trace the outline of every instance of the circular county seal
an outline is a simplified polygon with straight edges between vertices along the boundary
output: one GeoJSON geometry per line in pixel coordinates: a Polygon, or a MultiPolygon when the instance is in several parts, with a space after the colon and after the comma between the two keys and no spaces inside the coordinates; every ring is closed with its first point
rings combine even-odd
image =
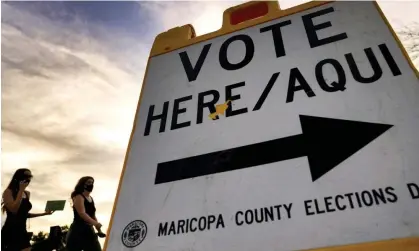
{"type": "Polygon", "coordinates": [[[139,220],[135,220],[135,221],[130,222],[124,229],[122,233],[122,242],[126,247],[130,248],[138,246],[145,238],[147,234],[147,227],[145,223],[143,221],[139,220]]]}

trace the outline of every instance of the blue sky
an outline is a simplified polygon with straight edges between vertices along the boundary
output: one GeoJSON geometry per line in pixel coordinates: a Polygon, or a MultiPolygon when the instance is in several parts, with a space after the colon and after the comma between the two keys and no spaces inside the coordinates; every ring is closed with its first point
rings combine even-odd
{"type": "Polygon", "coordinates": [[[118,40],[118,37],[129,37],[140,40],[139,42],[151,44],[156,33],[164,30],[164,26],[153,17],[154,14],[147,11],[147,9],[142,7],[143,3],[131,1],[124,2],[100,1],[87,2],[81,1],[73,1],[71,2],[39,2],[34,4],[22,3],[16,3],[22,8],[27,8],[33,13],[38,13],[55,22],[66,23],[71,23],[81,21],[88,24],[85,28],[94,38],[101,39],[105,43],[110,43],[113,47],[118,46],[122,49],[124,44],[118,40]],[[98,30],[97,27],[106,27],[106,32],[98,30]],[[109,34],[114,34],[113,39],[107,39],[109,34]]]}
{"type": "Polygon", "coordinates": [[[142,24],[148,20],[152,19],[151,13],[149,13],[141,8],[142,3],[130,1],[125,2],[99,1],[85,2],[87,1],[50,1],[48,2],[10,2],[9,5],[25,10],[29,11],[33,14],[42,15],[52,20],[66,23],[74,21],[76,17],[82,19],[91,24],[105,26],[109,28],[121,31],[126,31],[143,35],[146,30],[150,31],[150,27],[142,24]]]}
{"type": "MultiPolygon", "coordinates": [[[[84,175],[93,175],[97,180],[93,195],[98,207],[98,219],[107,227],[136,108],[149,51],[156,35],[171,28],[189,23],[193,24],[198,35],[204,34],[220,28],[223,10],[240,2],[205,2],[2,2],[2,178],[2,189],[6,186],[12,173],[18,168],[31,167],[35,177],[29,188],[32,192],[33,211],[43,211],[47,199],[67,199],[78,178],[84,175]]],[[[418,22],[419,2],[380,2],[387,16],[397,29],[418,22]]],[[[66,209],[51,216],[31,220],[30,231],[47,230],[50,225],[71,223],[72,212],[68,203],[66,209]]],[[[281,1],[281,6],[285,8],[305,1],[281,1]]],[[[419,42],[406,41],[406,45],[419,42]]]]}

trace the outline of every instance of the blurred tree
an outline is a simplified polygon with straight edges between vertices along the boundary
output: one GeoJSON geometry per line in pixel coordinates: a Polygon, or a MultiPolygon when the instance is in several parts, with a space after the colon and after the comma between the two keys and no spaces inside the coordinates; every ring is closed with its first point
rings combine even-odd
{"type": "Polygon", "coordinates": [[[419,68],[419,22],[415,22],[410,25],[406,26],[403,28],[397,31],[397,33],[415,65],[419,68]]]}
{"type": "Polygon", "coordinates": [[[63,225],[65,226],[61,226],[62,233],[63,232],[67,232],[69,230],[69,226],[67,225],[63,225]]]}
{"type": "MultiPolygon", "coordinates": [[[[49,233],[41,231],[36,234],[34,234],[31,239],[31,240],[33,243],[33,245],[41,242],[47,239],[48,239],[48,237],[49,233]]],[[[61,226],[61,229],[63,238],[62,238],[65,243],[65,237],[69,229],[69,226],[67,225],[63,225],[65,226],[61,226]]]]}
{"type": "Polygon", "coordinates": [[[47,239],[48,235],[48,233],[41,231],[36,234],[36,235],[34,234],[31,239],[34,242],[32,243],[36,243],[44,240],[47,239]]]}
{"type": "Polygon", "coordinates": [[[61,226],[62,234],[63,237],[62,238],[63,241],[66,245],[66,236],[68,232],[69,228],[69,226],[67,225],[63,225],[65,226],[61,226]]]}

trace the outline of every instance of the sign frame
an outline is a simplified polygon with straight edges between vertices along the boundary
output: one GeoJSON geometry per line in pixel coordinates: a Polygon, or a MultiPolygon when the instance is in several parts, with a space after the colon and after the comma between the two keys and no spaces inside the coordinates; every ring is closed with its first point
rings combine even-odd
{"type": "MultiPolygon", "coordinates": [[[[268,7],[268,13],[260,18],[253,19],[234,25],[229,24],[232,13],[240,9],[248,7],[256,3],[253,1],[248,2],[226,9],[223,14],[223,21],[222,26],[219,30],[206,34],[197,37],[194,29],[191,24],[173,28],[156,36],[147,63],[139,98],[124,162],[119,181],[108,228],[103,250],[107,251],[108,242],[113,223],[117,203],[119,198],[127,163],[129,153],[131,149],[131,145],[135,131],[145,84],[149,68],[150,59],[156,56],[168,53],[178,49],[186,47],[212,39],[271,21],[280,18],[291,15],[330,3],[336,2],[335,0],[329,1],[311,1],[282,11],[277,0],[272,1],[264,1],[268,7]]],[[[419,236],[414,237],[401,238],[338,246],[332,246],[307,250],[314,251],[349,251],[353,250],[360,251],[374,250],[381,251],[397,251],[399,250],[412,251],[419,249],[419,236]]],[[[391,33],[402,53],[418,79],[419,79],[419,73],[410,57],[379,5],[377,1],[372,1],[384,22],[391,33]]]]}

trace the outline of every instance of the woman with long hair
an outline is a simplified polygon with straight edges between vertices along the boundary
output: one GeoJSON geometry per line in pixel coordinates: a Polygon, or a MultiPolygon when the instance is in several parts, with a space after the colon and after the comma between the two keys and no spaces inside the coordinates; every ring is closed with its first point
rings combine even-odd
{"type": "Polygon", "coordinates": [[[52,211],[47,211],[43,213],[28,213],[32,209],[32,205],[30,201],[30,192],[26,190],[26,189],[33,177],[31,171],[28,169],[18,169],[14,174],[9,184],[3,193],[2,200],[2,213],[7,212],[7,217],[5,223],[2,228],[1,233],[2,242],[1,243],[2,250],[19,251],[30,251],[31,249],[30,239],[26,227],[27,218],[33,218],[52,214],[52,211]]]}
{"type": "Polygon", "coordinates": [[[95,214],[96,210],[93,199],[90,195],[94,186],[94,177],[87,176],[80,178],[71,195],[73,203],[74,220],[69,229],[66,242],[66,249],[69,251],[101,251],[101,246],[98,240],[98,236],[103,238],[105,235],[101,230],[102,225],[98,221],[95,214]],[[96,234],[93,227],[95,227],[99,234],[96,234]]]}

